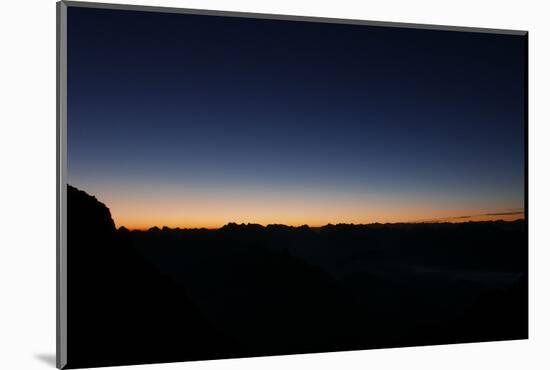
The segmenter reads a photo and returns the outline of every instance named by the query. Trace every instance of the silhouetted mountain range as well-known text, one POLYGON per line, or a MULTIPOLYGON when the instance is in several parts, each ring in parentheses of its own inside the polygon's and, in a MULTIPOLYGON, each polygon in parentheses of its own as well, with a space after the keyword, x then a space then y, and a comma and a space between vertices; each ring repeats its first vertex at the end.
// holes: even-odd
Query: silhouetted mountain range
POLYGON ((409 224, 329 225, 319 228, 231 223, 217 230, 153 228, 147 231, 131 231, 123 227, 116 230, 108 208, 93 197, 69 185, 68 190, 68 287, 69 367, 81 367, 329 351, 527 338, 527 236, 525 222, 474 222, 459 224, 409 224))

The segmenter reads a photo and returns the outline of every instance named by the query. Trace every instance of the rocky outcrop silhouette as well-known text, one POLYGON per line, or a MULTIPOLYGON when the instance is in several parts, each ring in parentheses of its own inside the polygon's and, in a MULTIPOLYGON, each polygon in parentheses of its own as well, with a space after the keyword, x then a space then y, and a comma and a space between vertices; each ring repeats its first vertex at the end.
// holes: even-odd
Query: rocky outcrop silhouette
POLYGON ((68 367, 84 367, 180 360, 222 356, 225 351, 230 350, 230 344, 223 348, 216 342, 219 337, 188 298, 185 289, 161 274, 131 247, 128 230, 116 230, 108 208, 94 197, 69 185, 67 189, 68 219, 68 367))

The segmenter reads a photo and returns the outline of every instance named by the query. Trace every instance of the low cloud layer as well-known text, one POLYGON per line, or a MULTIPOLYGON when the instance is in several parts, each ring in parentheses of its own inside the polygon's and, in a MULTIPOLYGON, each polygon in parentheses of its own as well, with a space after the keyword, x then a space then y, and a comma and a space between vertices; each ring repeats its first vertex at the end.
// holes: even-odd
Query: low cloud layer
POLYGON ((493 213, 488 213, 483 215, 488 216, 492 216, 509 215, 517 215, 522 214, 525 212, 523 211, 513 211, 511 212, 493 213))
POLYGON ((513 209, 506 209, 505 211, 501 212, 495 212, 478 214, 470 215, 466 215, 451 217, 443 218, 439 220, 449 220, 468 219, 477 217, 492 216, 504 216, 523 215, 524 213, 524 209, 522 208, 515 208, 513 209))

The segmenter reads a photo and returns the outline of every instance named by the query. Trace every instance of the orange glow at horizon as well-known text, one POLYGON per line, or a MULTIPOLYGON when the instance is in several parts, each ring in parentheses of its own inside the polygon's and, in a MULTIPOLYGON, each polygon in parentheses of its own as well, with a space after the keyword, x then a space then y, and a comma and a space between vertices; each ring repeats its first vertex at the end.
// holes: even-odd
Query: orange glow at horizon
POLYGON ((447 222, 489 221, 496 220, 511 221, 524 218, 523 197, 513 195, 485 194, 466 197, 460 191, 443 193, 431 192, 423 193, 415 189, 356 188, 313 184, 309 186, 278 186, 250 184, 237 186, 205 184, 128 183, 122 182, 96 183, 84 185, 75 182, 75 186, 94 196, 108 207, 116 226, 131 229, 148 229, 152 227, 187 228, 201 228, 216 229, 232 222, 239 224, 282 224, 290 226, 308 225, 312 227, 343 223, 350 224, 392 223, 447 222))
POLYGON ((291 226, 307 225, 314 227, 340 223, 357 224, 414 222, 459 222, 500 220, 511 221, 524 218, 523 208, 513 208, 511 203, 498 202, 507 206, 502 207, 495 203, 448 201, 431 201, 410 195, 392 196, 379 194, 325 193, 261 192, 249 190, 219 194, 205 190, 187 189, 183 192, 165 190, 161 191, 140 190, 116 191, 103 192, 95 190, 99 200, 105 203, 109 209, 117 227, 123 226, 133 230, 145 230, 154 226, 174 228, 200 228, 217 229, 229 223, 280 224, 291 226))

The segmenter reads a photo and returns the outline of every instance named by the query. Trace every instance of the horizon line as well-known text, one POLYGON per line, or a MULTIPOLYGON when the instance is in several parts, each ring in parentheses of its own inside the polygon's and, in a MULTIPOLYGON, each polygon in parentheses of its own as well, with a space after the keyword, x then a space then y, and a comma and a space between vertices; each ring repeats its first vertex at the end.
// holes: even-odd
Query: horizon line
POLYGON ((205 226, 189 227, 179 226, 171 227, 166 225, 160 226, 155 225, 148 227, 138 227, 138 228, 122 225, 116 228, 118 230, 123 228, 132 231, 149 231, 152 229, 165 230, 163 229, 176 230, 219 230, 229 226, 259 226, 263 228, 277 226, 281 226, 289 228, 306 228, 316 229, 333 226, 353 226, 357 227, 361 226, 384 225, 396 225, 409 224, 413 225, 428 224, 460 224, 477 223, 500 222, 512 222, 525 221, 525 216, 509 220, 500 219, 486 220, 466 220, 462 217, 451 217, 447 219, 411 221, 393 222, 381 222, 359 223, 329 223, 321 225, 311 225, 307 224, 295 225, 290 225, 279 223, 273 223, 265 224, 249 222, 247 223, 228 222, 218 227, 209 227, 205 226), (450 221, 454 219, 458 221, 450 221))

